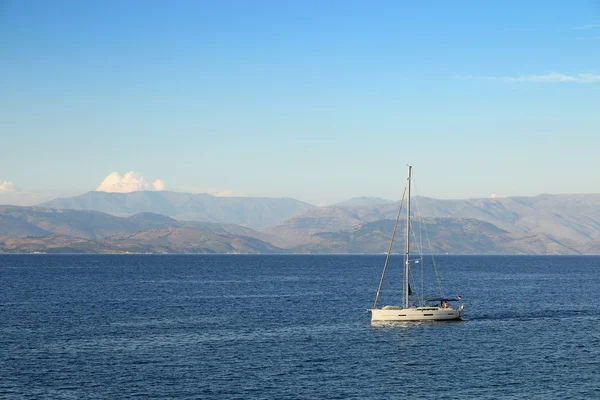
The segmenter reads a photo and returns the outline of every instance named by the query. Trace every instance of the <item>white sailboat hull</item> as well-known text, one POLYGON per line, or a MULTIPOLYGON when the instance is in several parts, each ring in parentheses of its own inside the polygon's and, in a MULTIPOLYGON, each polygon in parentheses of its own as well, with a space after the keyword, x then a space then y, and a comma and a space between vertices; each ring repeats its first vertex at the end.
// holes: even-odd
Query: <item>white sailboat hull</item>
POLYGON ((371 322, 398 321, 434 321, 455 320, 463 318, 464 311, 462 307, 457 309, 453 308, 429 307, 418 307, 404 308, 391 306, 387 306, 381 309, 369 309, 372 315, 371 322))

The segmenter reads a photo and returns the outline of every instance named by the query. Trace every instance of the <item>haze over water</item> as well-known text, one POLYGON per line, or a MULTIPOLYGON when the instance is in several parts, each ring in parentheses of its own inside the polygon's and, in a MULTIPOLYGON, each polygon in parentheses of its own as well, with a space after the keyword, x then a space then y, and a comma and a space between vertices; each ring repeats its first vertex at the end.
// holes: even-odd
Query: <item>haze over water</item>
MULTIPOLYGON (((466 320, 453 323, 415 323, 396 326, 372 327, 366 308, 371 307, 384 256, 169 256, 25 255, 0 257, 0 398, 125 398, 280 399, 284 398, 375 399, 429 398, 596 398, 600 396, 600 310, 596 305, 600 292, 598 286, 600 257, 482 256, 450 256, 437 258, 446 294, 463 296, 466 320)), ((384 302, 390 303, 397 292, 391 282, 384 302)))

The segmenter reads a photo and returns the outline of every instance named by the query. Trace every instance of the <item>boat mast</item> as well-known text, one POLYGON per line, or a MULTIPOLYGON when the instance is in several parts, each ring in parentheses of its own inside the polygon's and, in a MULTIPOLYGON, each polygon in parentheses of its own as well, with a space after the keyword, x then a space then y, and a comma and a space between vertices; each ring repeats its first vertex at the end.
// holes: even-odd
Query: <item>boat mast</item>
POLYGON ((404 303, 403 307, 408 309, 409 305, 409 263, 410 241, 410 226, 411 192, 411 173, 412 165, 408 165, 408 188, 407 209, 406 242, 405 262, 404 291, 404 303))

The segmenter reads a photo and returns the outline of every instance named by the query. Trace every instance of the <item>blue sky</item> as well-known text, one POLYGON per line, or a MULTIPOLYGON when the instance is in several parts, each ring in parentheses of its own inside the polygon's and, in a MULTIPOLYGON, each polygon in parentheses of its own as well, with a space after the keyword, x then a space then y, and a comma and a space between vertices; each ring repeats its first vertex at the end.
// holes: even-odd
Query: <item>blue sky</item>
POLYGON ((170 2, 134 1, 3 1, 0 5, 0 203, 31 203, 44 198, 74 195, 101 188, 108 190, 161 189, 226 195, 292 197, 315 204, 329 204, 358 195, 400 198, 407 162, 413 163, 419 195, 453 198, 600 192, 600 1, 519 2, 218 1, 170 2))

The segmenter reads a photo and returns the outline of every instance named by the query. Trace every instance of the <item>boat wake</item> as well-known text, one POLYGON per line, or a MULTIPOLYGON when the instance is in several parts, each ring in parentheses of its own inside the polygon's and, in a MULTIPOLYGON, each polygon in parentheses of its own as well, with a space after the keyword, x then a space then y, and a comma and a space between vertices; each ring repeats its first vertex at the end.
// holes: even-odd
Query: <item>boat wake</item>
POLYGON ((559 314, 556 310, 544 310, 540 312, 516 314, 512 312, 497 313, 491 314, 484 314, 478 315, 474 313, 464 320, 476 322, 483 321, 494 321, 498 320, 513 321, 529 321, 533 320, 564 319, 596 319, 600 318, 600 310, 596 311, 585 311, 573 310, 575 311, 561 310, 559 314))

